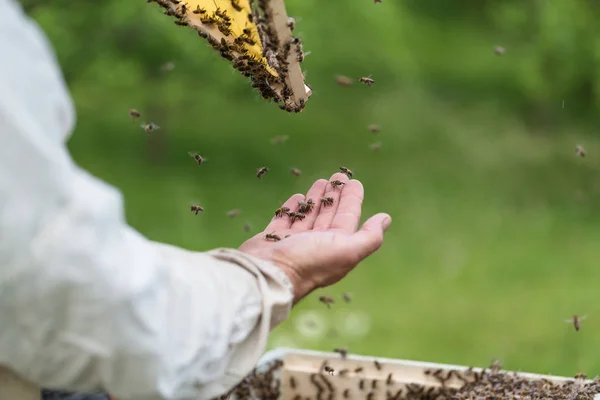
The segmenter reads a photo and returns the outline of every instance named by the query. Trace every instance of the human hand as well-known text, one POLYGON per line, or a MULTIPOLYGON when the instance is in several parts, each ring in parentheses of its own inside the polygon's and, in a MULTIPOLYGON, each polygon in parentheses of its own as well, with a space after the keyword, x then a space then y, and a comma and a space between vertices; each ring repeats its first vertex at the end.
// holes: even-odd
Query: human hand
POLYGON ((306 195, 294 194, 282 205, 295 212, 300 201, 311 199, 315 202, 314 209, 306 215, 305 219, 292 222, 288 216, 274 217, 265 230, 242 244, 238 250, 272 262, 288 275, 294 287, 294 304, 316 289, 334 284, 345 276, 365 258, 381 247, 384 233, 391 224, 391 218, 388 214, 380 213, 373 216, 358 230, 361 215, 364 192, 362 184, 357 180, 349 180, 347 176, 341 173, 335 173, 329 181, 322 179, 315 182, 306 195), (334 201, 333 205, 325 206, 320 202, 322 197, 332 197, 334 201), (268 234, 278 235, 281 241, 269 241, 264 237, 268 234), (345 183, 336 189, 329 183, 335 179, 345 183))

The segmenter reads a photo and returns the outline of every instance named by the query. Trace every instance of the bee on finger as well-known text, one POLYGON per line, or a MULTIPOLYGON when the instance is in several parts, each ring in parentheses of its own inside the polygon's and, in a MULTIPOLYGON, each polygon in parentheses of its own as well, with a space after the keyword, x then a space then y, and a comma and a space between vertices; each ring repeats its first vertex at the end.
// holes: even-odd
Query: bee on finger
POLYGON ((130 117, 134 120, 140 117, 141 117, 141 113, 138 110, 134 109, 130 109, 128 113, 130 117))
POLYGON ((267 166, 259 168, 256 175, 258 179, 261 179, 264 175, 269 170, 267 166))
POLYGON ((372 78, 368 77, 361 77, 359 80, 359 82, 367 85, 370 87, 374 84, 374 80, 372 78))
POLYGON ((312 199, 309 198, 309 199, 305 201, 303 200, 299 201, 299 205, 298 208, 297 213, 307 214, 311 212, 314 207, 314 203, 312 199))
POLYGON ((340 166, 340 168, 341 172, 348 176, 350 179, 353 177, 353 172, 349 169, 343 166, 340 166))
POLYGON ((277 235, 273 232, 274 233, 267 234, 265 235, 265 239, 271 241, 280 241, 281 239, 281 237, 277 235))
POLYGON ((330 182, 330 183, 334 189, 338 187, 340 187, 346 183, 339 180, 334 180, 330 182))
POLYGON ((190 210, 196 214, 194 215, 198 215, 199 212, 203 212, 204 210, 205 209, 201 206, 197 205, 191 205, 190 210))
POLYGON ((335 300, 333 298, 326 296, 320 296, 319 299, 320 302, 324 304, 329 308, 331 307, 331 304, 335 303, 335 300))
POLYGON ((284 215, 289 215, 290 211, 290 208, 286 207, 279 207, 275 212, 275 217, 281 217, 284 215))
POLYGON ((300 212, 291 212, 288 214, 290 218, 292 223, 293 223, 297 220, 298 220, 302 221, 305 217, 305 214, 304 214, 300 212))
POLYGON ((347 349, 345 348, 335 348, 333 351, 339 354, 344 360, 347 356, 347 349))
POLYGON ((144 123, 139 126, 142 128, 148 135, 156 130, 160 129, 160 127, 154 123, 150 122, 152 123, 144 123))
POLYGON ((189 152, 188 152, 189 155, 195 160, 198 165, 200 165, 206 162, 208 160, 197 153, 189 152))
POLYGON ((334 198, 330 196, 326 197, 321 198, 321 202, 323 206, 327 207, 328 206, 332 206, 334 203, 334 198))

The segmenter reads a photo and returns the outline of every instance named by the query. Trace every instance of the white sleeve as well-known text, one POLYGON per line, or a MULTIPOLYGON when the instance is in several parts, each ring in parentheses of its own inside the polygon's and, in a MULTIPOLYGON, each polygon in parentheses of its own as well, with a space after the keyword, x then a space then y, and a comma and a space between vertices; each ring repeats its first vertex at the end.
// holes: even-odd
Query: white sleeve
POLYGON ((117 190, 89 175, 74 164, 63 141, 74 120, 72 106, 53 55, 38 28, 23 16, 14 0, 0 0, 0 53, 3 59, 0 85, 0 364, 42 387, 84 391, 104 390, 117 397, 131 399, 186 398, 207 399, 227 391, 250 371, 264 350, 270 329, 286 318, 292 303, 292 287, 285 274, 273 265, 235 250, 219 249, 204 254, 150 241, 127 225, 124 219, 122 197, 117 190))

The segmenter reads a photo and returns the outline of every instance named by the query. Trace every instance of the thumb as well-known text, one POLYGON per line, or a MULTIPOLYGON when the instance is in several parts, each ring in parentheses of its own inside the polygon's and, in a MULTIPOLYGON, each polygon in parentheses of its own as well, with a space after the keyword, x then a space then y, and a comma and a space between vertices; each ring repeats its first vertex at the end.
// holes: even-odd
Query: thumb
POLYGON ((385 213, 380 213, 373 216, 366 221, 358 232, 352 235, 352 244, 354 249, 358 254, 361 260, 370 255, 380 248, 383 242, 384 233, 389 227, 392 221, 391 217, 385 213))

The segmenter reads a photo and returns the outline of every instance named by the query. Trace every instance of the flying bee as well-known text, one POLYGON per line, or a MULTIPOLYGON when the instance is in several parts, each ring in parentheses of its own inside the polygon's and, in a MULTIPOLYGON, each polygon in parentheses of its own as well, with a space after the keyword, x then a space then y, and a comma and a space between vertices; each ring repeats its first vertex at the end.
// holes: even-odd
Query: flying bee
POLYGON ((154 131, 159 129, 160 127, 154 123, 150 122, 152 123, 144 123, 140 125, 141 128, 148 134, 149 134, 154 131))
POLYGON ((130 117, 134 120, 137 118, 141 117, 141 113, 138 110, 134 109, 130 109, 128 113, 130 117))
POLYGON ((325 372, 329 373, 329 375, 333 375, 335 371, 334 370, 333 368, 327 365, 324 368, 325 372))
POLYGON ((575 149, 576 155, 583 158, 585 155, 586 154, 585 150, 581 145, 577 145, 575 149))
POLYGON ((493 374, 496 374, 502 369, 502 365, 500 361, 500 360, 495 359, 497 360, 493 360, 492 365, 491 363, 490 369, 493 374))
POLYGON ((339 354, 344 360, 347 356, 347 349, 345 348, 335 348, 333 351, 339 354))
POLYGON ((175 64, 172 62, 167 62, 161 66, 161 70, 165 72, 169 72, 173 70, 175 68, 175 64))
POLYGON ((335 301, 333 298, 325 296, 320 296, 318 300, 329 308, 331 307, 331 303, 332 305, 335 301))
POLYGON ((580 372, 576 374, 574 378, 580 380, 586 380, 587 378, 587 374, 583 373, 584 372, 580 372))
POLYGON ((296 168, 291 168, 290 171, 293 175, 297 176, 301 176, 302 172, 300 169, 296 168))
POLYGON ((341 186, 345 184, 346 183, 339 180, 334 180, 330 182, 330 183, 334 189, 341 186))
POLYGON ((265 166, 258 169, 257 174, 256 173, 257 178, 261 179, 266 172, 268 172, 268 167, 265 166))
POLYGON ((370 146, 370 149, 373 151, 379 151, 381 148, 381 142, 377 141, 379 142, 372 143, 370 146))
POLYGON ((503 55, 505 52, 505 48, 501 46, 496 46, 494 49, 495 54, 498 55, 503 55))
POLYGON ((244 232, 249 233, 251 230, 251 225, 249 223, 245 223, 243 227, 244 232))
POLYGON ((198 4, 196 8, 193 12, 195 14, 204 14, 206 13, 206 9, 201 7, 198 4))
POLYGON ((573 315, 573 317, 564 321, 567 323, 572 323, 576 331, 580 331, 581 321, 587 318, 587 315, 580 316, 576 315, 573 315))
POLYGON ((290 209, 287 207, 279 207, 275 212, 275 217, 281 217, 284 215, 289 215, 290 209))
POLYGON ((201 206, 197 205, 191 205, 190 210, 196 214, 194 215, 198 215, 199 212, 203 212, 204 210, 205 209, 201 206))
POLYGON ((352 79, 346 76, 340 75, 339 74, 336 78, 336 83, 341 86, 344 87, 349 87, 353 85, 353 83, 352 79))
POLYGON ((367 85, 370 87, 374 84, 374 80, 372 78, 368 77, 361 77, 359 80, 359 82, 367 85))
POLYGON ((227 216, 230 218, 234 218, 240 214, 242 212, 238 209, 233 209, 227 212, 227 216))
POLYGON ((274 241, 276 242, 281 240, 280 236, 276 235, 274 232, 270 234, 266 234, 265 237, 266 240, 274 241))
POLYGON ((330 206, 334 204, 334 198, 329 196, 327 197, 325 197, 321 198, 321 202, 323 206, 328 207, 326 206, 330 206))
POLYGON ((345 167, 342 166, 338 169, 340 169, 340 171, 348 176, 348 178, 352 178, 353 176, 353 172, 349 169, 345 167))
POLYGON ((198 165, 200 165, 206 162, 208 160, 197 153, 189 152, 188 152, 189 155, 195 160, 198 165))
POLYGON ((376 124, 372 124, 368 126, 368 130, 373 133, 379 133, 380 131, 380 126, 376 124))
POLYGON ((343 299, 346 303, 350 303, 351 301, 351 294, 346 292, 344 292, 343 295, 343 299))
POLYGON ((374 4, 382 3, 382 0, 374 0, 374 4))
POLYGON ((305 214, 300 212, 291 212, 288 214, 290 218, 292 223, 298 220, 302 221, 305 217, 305 214))
POLYGON ((288 17, 287 25, 289 29, 293 31, 295 28, 295 19, 291 17, 288 17))
POLYGON ((231 4, 234 9, 239 12, 242 11, 242 7, 239 2, 239 0, 231 0, 231 4))

